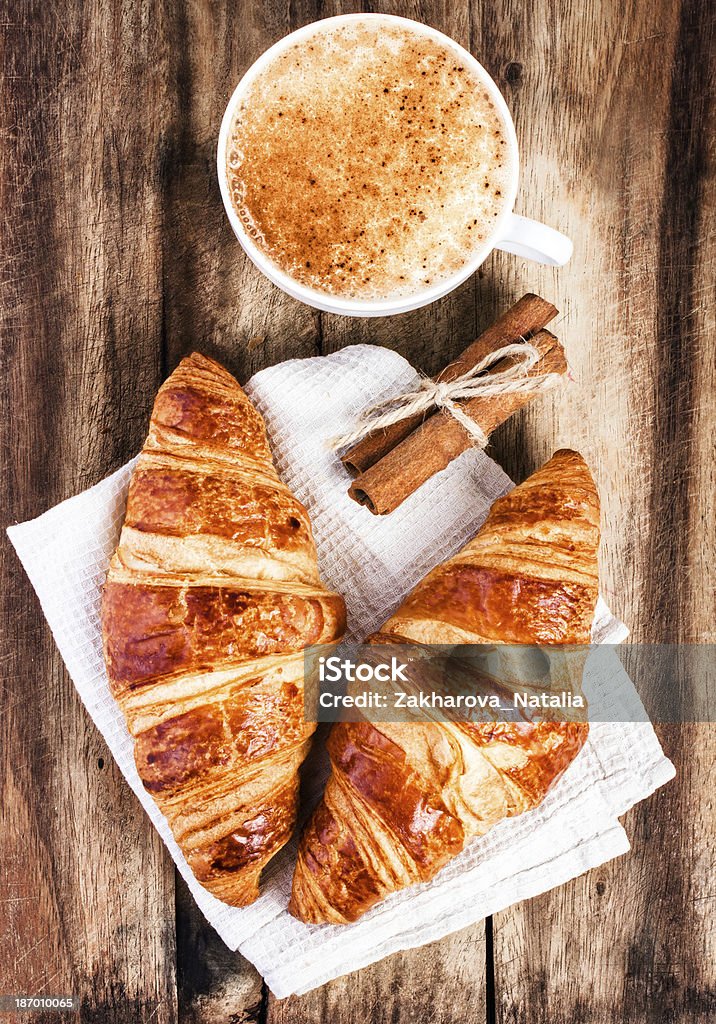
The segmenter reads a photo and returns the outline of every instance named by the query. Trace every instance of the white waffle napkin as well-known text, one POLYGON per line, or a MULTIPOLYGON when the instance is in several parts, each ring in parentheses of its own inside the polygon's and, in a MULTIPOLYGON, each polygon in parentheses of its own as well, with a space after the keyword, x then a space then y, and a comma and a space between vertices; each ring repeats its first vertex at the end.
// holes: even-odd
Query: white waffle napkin
MULTIPOLYGON (((203 913, 231 949, 238 949, 255 964, 277 997, 303 992, 399 950, 422 945, 522 899, 534 896, 626 851, 630 844, 616 817, 674 776, 650 724, 593 723, 585 748, 539 809, 502 823, 471 845, 431 882, 396 894, 351 926, 309 926, 296 921, 286 912, 296 846, 290 843, 266 870, 260 899, 250 908, 232 909, 212 897, 195 881, 161 813, 140 784, 124 719, 111 696, 102 659, 99 619, 100 589, 120 532, 132 462, 92 488, 58 505, 35 520, 7 530, 32 583, 73 682, 127 780, 159 832, 203 913)), ((245 388, 265 418, 279 472, 311 514, 323 580, 346 597, 351 635, 361 638, 381 624, 420 578, 432 567, 459 549, 482 523, 492 502, 512 486, 506 474, 480 450, 468 451, 387 517, 375 517, 347 497, 348 476, 327 441, 352 428, 360 411, 381 397, 416 386, 417 374, 403 358, 388 349, 355 345, 331 356, 289 361, 256 374, 245 388)), ((613 678, 598 680, 601 699, 631 720, 639 700, 616 660, 613 678)), ((600 600, 594 626, 595 641, 619 643, 628 633, 600 600)), ((326 776, 325 756, 319 748, 312 757, 307 774, 317 796, 326 776)))

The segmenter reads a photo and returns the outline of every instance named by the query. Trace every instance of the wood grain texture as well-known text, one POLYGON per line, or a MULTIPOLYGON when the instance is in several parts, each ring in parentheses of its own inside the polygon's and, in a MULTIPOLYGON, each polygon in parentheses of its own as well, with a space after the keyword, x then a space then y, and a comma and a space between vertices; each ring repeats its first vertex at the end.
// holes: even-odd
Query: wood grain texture
MULTIPOLYGON (((583 451, 597 477, 603 504, 602 591, 637 639, 714 640, 714 421, 715 417, 714 256, 713 15, 707 0, 493 0, 409 0, 363 6, 424 20, 465 44, 497 79, 516 120, 523 172, 517 210, 565 230, 576 242, 570 266, 555 272, 497 252, 465 285, 429 308, 381 320, 360 321, 315 313, 276 290, 246 260, 223 214, 215 173, 215 140, 225 104, 240 75, 265 48, 290 30, 318 18, 361 8, 351 3, 172 0, 45 4, 2 0, 2 262, 0 271, 3 387, 2 483, 7 522, 26 519, 109 473, 140 447, 157 385, 193 347, 223 360, 240 380, 280 359, 329 352, 358 341, 388 345, 433 374, 526 290, 541 292, 563 311, 554 329, 566 347, 576 384, 536 402, 496 433, 491 451, 513 477, 521 480, 564 444, 583 451)), ((73 991, 83 1000, 82 1020, 216 1022, 392 1021, 570 1023, 710 1022, 715 1015, 713 880, 715 815, 709 780, 716 752, 713 726, 663 727, 661 737, 677 767, 678 779, 626 816, 632 853, 544 896, 425 948, 403 953, 302 997, 275 1001, 251 966, 226 950, 199 913, 182 883, 175 885, 171 862, 78 703, 31 590, 3 534, 0 599, 4 636, 1 738, 3 756, 0 990, 73 991)))
MULTIPOLYGON (((165 113, 162 19, 148 19, 140 9, 99 1, 86 5, 4 4, 2 104, 3 261, 2 266, 3 405, 2 466, 6 522, 27 519, 94 482, 126 460, 140 442, 161 370, 162 208, 157 146, 165 113)), ((72 995, 80 1000, 82 1021, 176 1020, 174 876, 163 848, 81 706, 41 616, 39 604, 2 531, 3 585, 0 590, 7 645, 2 660, 2 799, 0 899, 3 910, 3 939, 0 945, 0 991, 72 995)))
MULTIPOLYGON (((527 29, 517 59, 522 67, 514 109, 526 168, 523 192, 547 198, 537 213, 553 223, 560 207, 576 246, 574 259, 553 285, 548 270, 535 278, 566 316, 558 328, 579 385, 554 401, 551 421, 538 409, 503 427, 495 448, 498 458, 516 477, 535 468, 556 444, 569 444, 588 454, 598 474, 603 506, 602 588, 613 609, 631 626, 635 640, 714 641, 714 575, 703 563, 714 558, 714 466, 712 437, 705 424, 714 422, 713 388, 702 384, 716 378, 709 332, 714 306, 713 219, 713 137, 707 134, 713 90, 713 21, 701 4, 599 5, 585 19, 583 5, 560 5, 560 14, 535 35, 527 29), (546 117, 555 83, 544 78, 544 64, 569 79, 562 40, 590 63, 573 87, 561 93, 554 118, 546 117), (546 151, 555 155, 554 167, 537 156, 546 151)), ((496 1021, 512 1022, 708 1021, 714 1016, 716 944, 712 902, 715 816, 713 798, 702 774, 716 758, 713 726, 672 726, 659 729, 666 752, 677 766, 677 779, 625 817, 632 853, 557 890, 498 915, 494 918, 496 1021)), ((503 24, 510 5, 498 5, 496 24, 503 24)))

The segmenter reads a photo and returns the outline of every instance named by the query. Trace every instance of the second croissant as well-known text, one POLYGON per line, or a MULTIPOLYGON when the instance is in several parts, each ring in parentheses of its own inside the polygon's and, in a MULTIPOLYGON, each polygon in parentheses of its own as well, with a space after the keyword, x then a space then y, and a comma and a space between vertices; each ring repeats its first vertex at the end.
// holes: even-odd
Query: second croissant
MULTIPOLYGON (((322 800, 302 835, 289 910, 305 923, 349 923, 390 894, 415 883, 428 881, 473 838, 503 819, 536 807, 582 749, 590 727, 585 722, 401 723, 357 721, 335 724, 327 742, 333 770, 322 800)), ((543 468, 495 504, 481 530, 458 554, 429 573, 372 640, 378 643, 461 644, 588 644, 598 593, 599 502, 594 482, 584 460, 574 451, 559 451, 543 468)))

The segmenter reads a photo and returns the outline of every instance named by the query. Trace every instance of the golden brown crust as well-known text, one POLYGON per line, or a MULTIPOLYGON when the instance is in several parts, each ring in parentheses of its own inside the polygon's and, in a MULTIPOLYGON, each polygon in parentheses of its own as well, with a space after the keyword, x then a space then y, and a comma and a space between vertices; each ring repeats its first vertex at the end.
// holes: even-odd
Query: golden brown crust
POLYGON ((306 544, 311 532, 305 508, 291 495, 275 488, 274 484, 255 481, 249 473, 232 475, 228 467, 218 467, 212 472, 187 472, 184 464, 174 468, 165 467, 156 460, 145 459, 135 472, 131 481, 126 524, 140 531, 159 533, 180 537, 206 533, 255 546, 267 545, 280 550, 295 550, 306 544))
MULTIPOLYGON (((473 838, 503 819, 536 807, 580 751, 589 732, 586 722, 524 722, 516 723, 340 723, 333 728, 328 744, 333 770, 322 801, 302 835, 289 910, 301 920, 316 923, 347 923, 393 892, 432 877, 473 838)), ((584 461, 573 451, 560 451, 526 482, 495 503, 482 529, 458 554, 428 574, 374 638, 374 642, 588 644, 598 590, 599 503, 596 488, 584 461)))
POLYGON ((113 622, 112 631, 106 636, 105 653, 114 695, 118 697, 125 691, 153 683, 165 675, 229 668, 246 659, 305 650, 308 645, 333 642, 343 615, 343 602, 339 596, 322 591, 304 593, 250 586, 175 586, 113 582, 106 583, 103 600, 106 618, 113 622))
POLYGON ((299 769, 314 725, 305 721, 303 706, 303 649, 312 644, 336 641, 345 628, 343 599, 327 591, 320 581, 310 524, 305 509, 279 480, 272 461, 263 421, 233 377, 216 362, 196 354, 184 359, 157 394, 147 439, 130 484, 125 522, 103 592, 102 621, 105 657, 111 687, 135 739, 135 758, 141 779, 159 805, 197 878, 218 898, 239 906, 256 899, 261 870, 290 837, 295 821, 299 769))

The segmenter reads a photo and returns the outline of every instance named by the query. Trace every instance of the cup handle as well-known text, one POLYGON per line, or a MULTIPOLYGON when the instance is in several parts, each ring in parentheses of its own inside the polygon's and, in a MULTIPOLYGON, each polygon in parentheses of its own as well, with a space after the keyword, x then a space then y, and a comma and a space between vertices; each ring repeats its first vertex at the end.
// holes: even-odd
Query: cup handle
POLYGON ((513 213, 507 222, 499 240, 495 244, 495 248, 550 266, 564 266, 569 260, 573 251, 573 243, 565 235, 543 224, 513 213))

